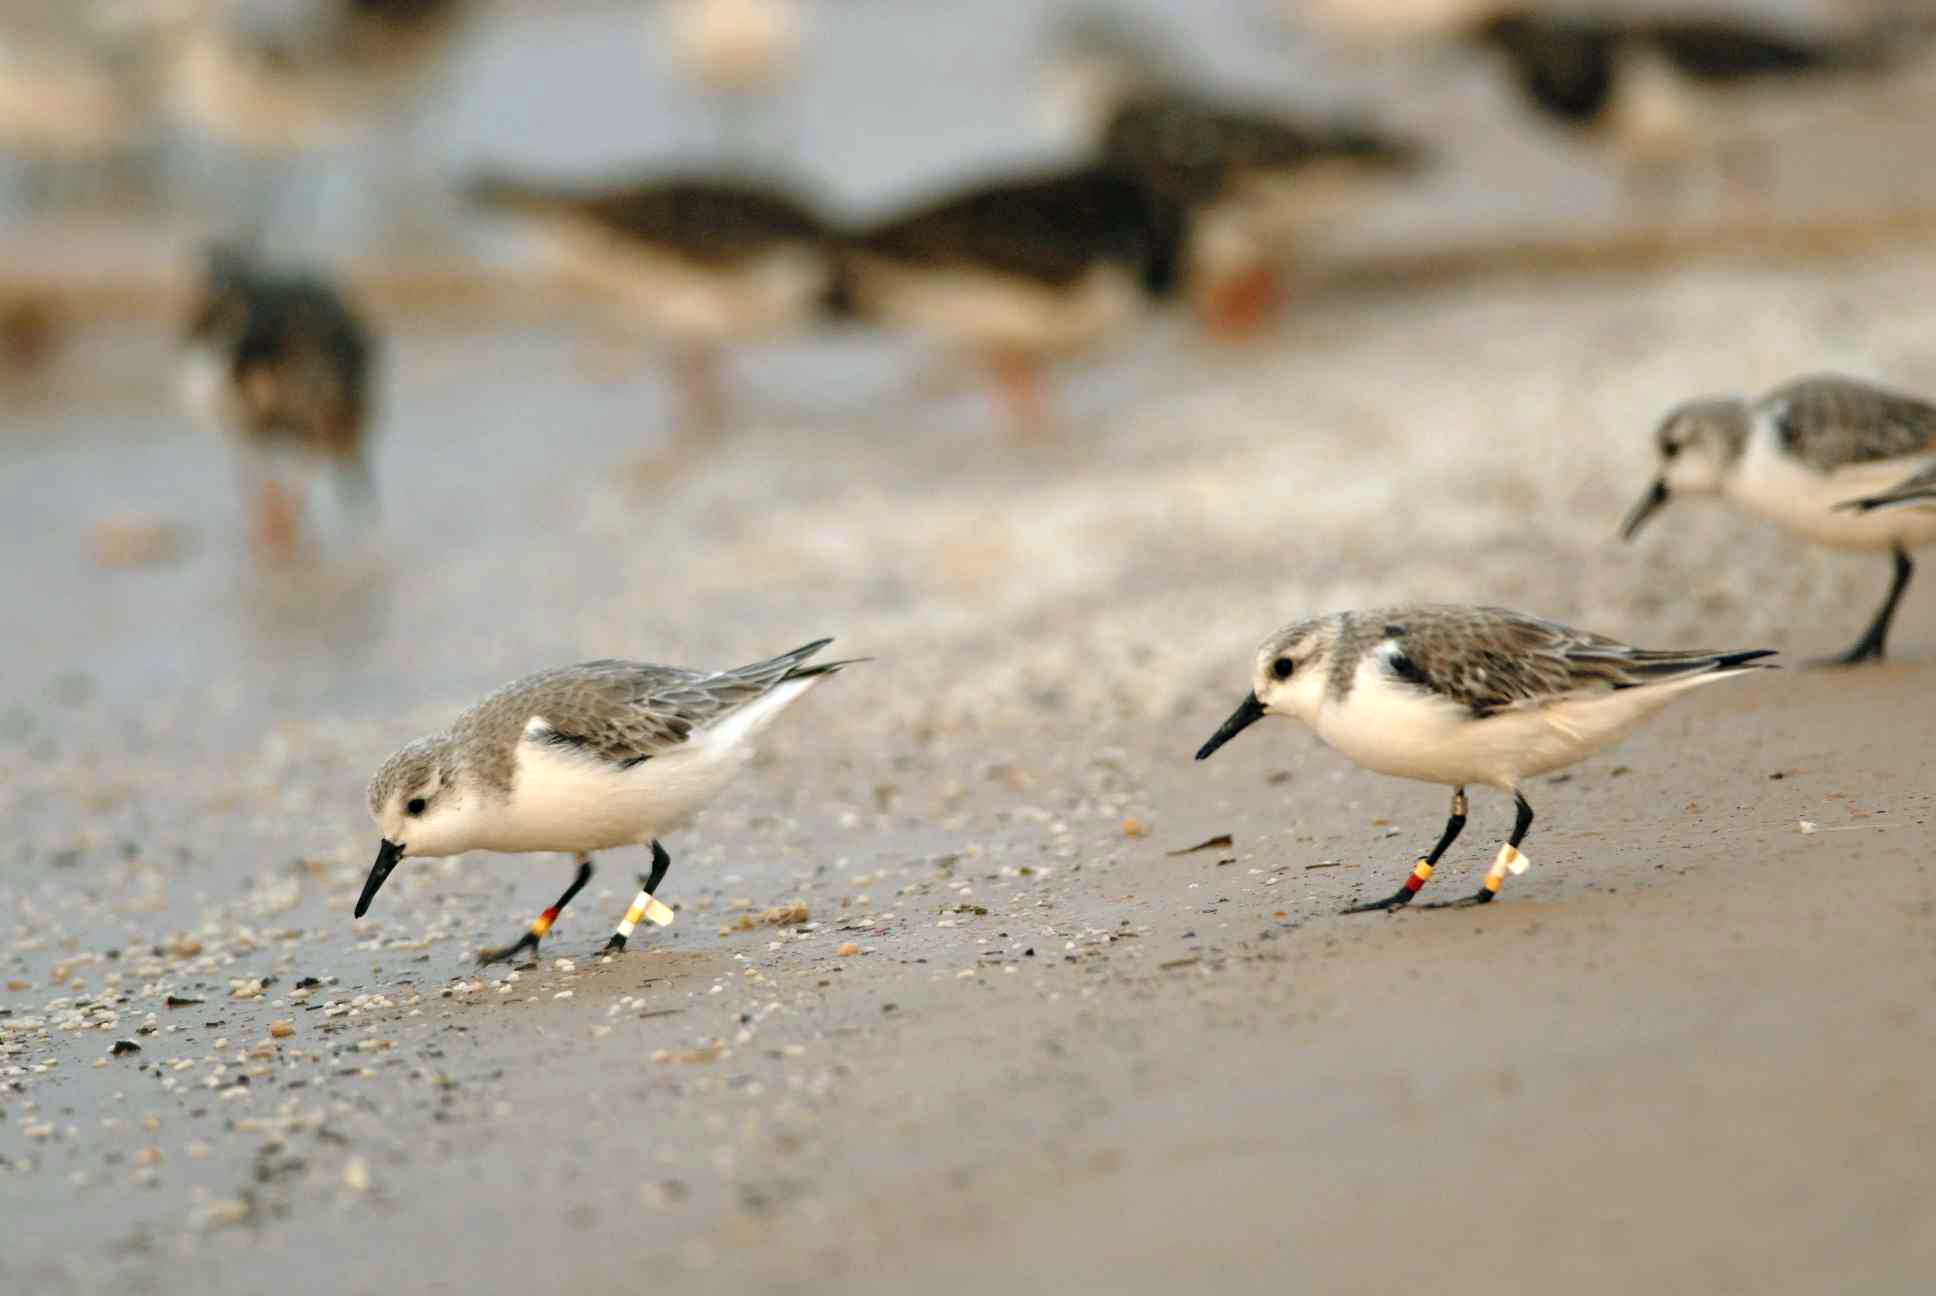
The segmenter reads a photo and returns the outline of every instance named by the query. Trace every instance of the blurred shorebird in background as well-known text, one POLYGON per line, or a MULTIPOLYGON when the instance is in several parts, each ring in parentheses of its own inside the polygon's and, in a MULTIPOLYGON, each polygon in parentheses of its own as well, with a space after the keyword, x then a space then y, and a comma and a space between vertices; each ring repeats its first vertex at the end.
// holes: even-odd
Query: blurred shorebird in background
POLYGON ((412 177, 414 118, 420 95, 474 5, 474 0, 209 0, 175 38, 169 73, 169 100, 178 117, 236 153, 246 175, 235 219, 238 236, 254 242, 300 198, 290 184, 299 160, 343 147, 359 132, 367 133, 390 218, 408 229, 409 219, 436 191, 412 177))
POLYGON ((810 204, 781 185, 751 179, 669 175, 580 186, 483 174, 466 187, 473 201, 531 219, 548 232, 567 274, 580 286, 616 308, 623 322, 641 330, 671 354, 683 399, 682 424, 687 437, 711 438, 723 428, 728 412, 719 372, 723 348, 800 328, 833 311, 838 301, 838 266, 827 228, 810 204))
POLYGON ((236 437, 241 449, 244 481, 252 497, 252 535, 266 551, 287 557, 298 543, 303 481, 319 462, 332 466, 346 503, 366 506, 374 501, 365 448, 372 401, 374 345, 368 330, 334 288, 317 275, 270 270, 228 246, 216 246, 207 251, 184 337, 184 394, 193 414, 236 437))
POLYGON ((152 65, 157 43, 187 0, 158 0, 147 6, 124 0, 39 0, 8 5, 0 14, 0 161, 11 202, 20 210, 140 203, 154 197, 151 165, 159 139, 151 113, 155 84, 152 65))
POLYGON ((646 31, 647 40, 665 45, 692 88, 701 96, 717 130, 714 151, 736 165, 763 168, 779 164, 778 154, 791 134, 789 121, 775 113, 782 93, 799 71, 808 6, 801 0, 659 0, 646 31))
POLYGON ((1151 303, 1174 292, 1189 219, 1181 204, 1153 191, 1118 168, 1090 167, 973 184, 853 235, 846 243, 844 291, 853 310, 863 316, 934 338, 950 348, 980 357, 994 373, 1021 441, 1040 437, 1051 422, 1040 384, 1044 360, 1093 347, 1124 332, 1142 318, 1151 303))
POLYGON ((1424 150, 1383 130, 1358 113, 1318 113, 1218 96, 1173 70, 1156 37, 1111 13, 1080 13, 1051 36, 1050 108, 1066 120, 1101 160, 1137 175, 1144 184, 1191 210, 1191 236, 1182 276, 1187 294, 1213 333, 1240 337, 1269 318, 1281 297, 1280 268, 1305 254, 1315 241, 1361 217, 1422 167, 1424 150))
POLYGON ((1797 92, 1892 74, 1928 46, 1934 15, 1917 16, 1911 10, 1851 15, 1786 7, 1780 12, 1753 12, 1737 6, 1620 4, 1602 0, 1399 0, 1363 6, 1352 0, 1316 0, 1312 15, 1320 25, 1341 33, 1385 40, 1459 42, 1488 53, 1519 99, 1544 124, 1610 152, 1630 193, 1671 192, 1697 167, 1712 166, 1735 187, 1753 191, 1766 189, 1769 141, 1753 129, 1754 114, 1772 102, 1764 92, 1797 92))
POLYGON ((1863 635, 1834 663, 1851 664, 1882 659, 1895 610, 1914 570, 1908 550, 1936 541, 1936 511, 1884 507, 1912 474, 1936 464, 1936 405, 1866 382, 1838 376, 1815 376, 1794 381, 1751 401, 1730 397, 1693 400, 1673 409, 1657 428, 1660 474, 1623 522, 1621 534, 1629 540, 1674 495, 1721 494, 1803 538, 1833 549, 1890 552, 1894 578, 1884 601, 1863 635))

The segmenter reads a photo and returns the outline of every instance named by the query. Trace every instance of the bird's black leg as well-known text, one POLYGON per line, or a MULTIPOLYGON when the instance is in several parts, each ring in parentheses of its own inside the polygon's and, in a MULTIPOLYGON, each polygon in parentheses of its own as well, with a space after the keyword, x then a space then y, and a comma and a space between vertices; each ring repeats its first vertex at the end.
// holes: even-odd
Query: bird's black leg
POLYGON ((1825 664, 1850 665, 1883 659, 1886 637, 1899 601, 1913 573, 1913 564, 1906 551, 1899 545, 1893 549, 1894 575, 1888 594, 1872 622, 1855 644, 1846 652, 1838 657, 1828 659, 1825 664))
POLYGON ((1447 905, 1429 907, 1467 907, 1489 903, 1494 899, 1508 871, 1523 871, 1524 866, 1520 861, 1518 848, 1529 830, 1534 818, 1534 812, 1522 794, 1515 789, 1516 821, 1508 842, 1502 847, 1482 881, 1481 888, 1470 897, 1447 905))
POLYGON ((1468 806, 1464 787, 1455 790, 1452 800, 1450 816, 1440 839, 1429 855, 1419 858, 1413 871, 1396 893, 1382 900, 1350 907, 1343 913, 1356 913, 1397 910, 1409 903, 1430 876, 1436 863, 1465 827, 1468 806))
POLYGON ((485 965, 506 960, 527 949, 535 950, 541 939, 565 907, 588 882, 593 874, 593 865, 589 856, 580 854, 577 861, 578 865, 574 879, 557 901, 530 924, 528 930, 515 942, 508 946, 479 951, 478 964, 485 965))
POLYGON ((602 952, 617 953, 624 949, 630 936, 641 919, 650 916, 658 922, 670 922, 669 912, 653 896, 671 864, 669 855, 658 841, 651 842, 653 853, 653 865, 650 875, 640 875, 640 890, 602 952))

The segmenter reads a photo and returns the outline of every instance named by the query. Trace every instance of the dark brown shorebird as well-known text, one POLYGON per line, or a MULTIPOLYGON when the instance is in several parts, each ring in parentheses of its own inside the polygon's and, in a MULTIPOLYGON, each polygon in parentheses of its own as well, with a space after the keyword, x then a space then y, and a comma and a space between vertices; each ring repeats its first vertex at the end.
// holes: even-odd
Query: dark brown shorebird
POLYGON ((722 428, 728 415, 719 365, 726 347, 799 329, 834 312, 838 297, 838 261, 828 229, 811 204, 784 184, 742 177, 661 175, 573 184, 491 175, 476 178, 468 188, 474 201, 531 219, 547 230, 563 268, 579 286, 614 308, 624 321, 670 353, 683 399, 683 423, 688 433, 710 438, 722 428))
POLYGON ((1021 440, 1040 437, 1051 422, 1042 389, 1041 366, 1052 357, 1078 352, 1118 337, 1140 320, 1152 303, 1173 294, 1188 219, 1183 208, 1118 168, 1094 166, 971 184, 851 236, 845 245, 844 280, 847 303, 860 315, 921 334, 981 359, 994 375, 1021 440))
POLYGON ((1192 212, 1190 241, 1181 274, 1185 294, 1214 335, 1241 338, 1272 318, 1284 297, 1283 272, 1329 235, 1363 217, 1421 170, 1427 158, 1423 147, 1376 124, 1362 111, 1321 110, 1216 92, 1175 68, 1158 37, 1111 14, 1085 13, 1062 25, 1051 38, 1050 103, 1059 115, 1070 117, 1086 148, 1192 212))
POLYGON ((265 550, 287 555, 298 545, 302 493, 297 480, 319 463, 331 466, 347 502, 362 505, 374 499, 365 451, 371 409, 375 346, 368 328, 333 286, 319 274, 271 269, 231 248, 218 245, 206 255, 184 339, 184 390, 193 412, 233 435, 241 446, 244 477, 252 498, 252 535, 265 550))
POLYGON ((1827 85, 1841 79, 1890 73, 1927 40, 1918 28, 1894 23, 1856 30, 1814 27, 1748 14, 1669 14, 1609 6, 1552 8, 1519 1, 1484 5, 1464 30, 1469 39, 1495 52, 1525 103, 1544 121, 1573 134, 1605 141, 1633 186, 1671 179, 1703 154, 1713 154, 1744 178, 1762 166, 1752 136, 1727 132, 1721 97, 1738 87, 1827 85))

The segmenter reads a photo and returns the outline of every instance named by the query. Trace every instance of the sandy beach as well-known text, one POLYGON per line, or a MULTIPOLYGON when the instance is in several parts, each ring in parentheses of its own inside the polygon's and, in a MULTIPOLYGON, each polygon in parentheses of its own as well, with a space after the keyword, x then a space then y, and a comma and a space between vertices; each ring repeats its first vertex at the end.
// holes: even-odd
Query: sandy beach
MULTIPOLYGON (((1392 887, 1442 824, 1444 791, 1360 773, 1289 722, 1263 724, 1203 766, 1188 758, 1244 691, 1254 642, 1281 621, 1337 606, 1449 598, 1519 606, 1654 646, 1778 647, 1792 668, 1853 638, 1886 583, 1885 562, 1814 553, 1724 506, 1678 503, 1634 546, 1612 532, 1649 473, 1651 422, 1675 398, 1829 367, 1936 383, 1925 340, 1936 262, 1900 252, 1862 260, 1312 293, 1277 337, 1237 353, 1207 348, 1173 320, 1120 356, 1063 373, 1061 437, 1034 449, 1003 446, 980 387, 914 391, 905 350, 859 336, 775 349, 742 362, 738 427, 715 455, 666 476, 651 371, 612 372, 597 336, 566 324, 405 330, 395 337, 380 526, 355 536, 320 493, 316 552, 280 568, 250 557, 220 449, 151 399, 166 346, 138 329, 96 328, 17 419, 1 494, 12 689, 0 753, 8 839, 0 1205, 12 1225, 0 1276, 17 1291, 457 1290, 698 1282, 718 1291, 1309 1287, 1718 1291, 1919 1290, 1934 1260, 1930 991, 1936 888, 1926 857, 1936 598, 1912 585, 1889 664, 1856 672, 1790 669, 1702 691, 1611 753, 1533 787, 1532 867, 1490 909, 1344 918, 1338 908, 1392 887), (375 845, 361 788, 381 756, 516 672, 604 654, 724 665, 826 634, 872 662, 836 678, 776 727, 750 774, 671 847, 677 922, 609 963, 595 956, 644 859, 615 852, 527 971, 473 970, 472 951, 508 938, 567 878, 562 858, 477 856, 406 864, 361 924, 348 911, 375 845), (179 550, 164 562, 103 567, 102 525, 162 522, 179 550), (765 910, 799 902, 810 918, 766 927, 765 910)), ((1476 791, 1472 826, 1432 886, 1463 894, 1511 820, 1503 797, 1476 791)))
MULTIPOLYGON (((1615 530, 1654 475, 1653 427, 1676 402, 1835 370, 1936 397, 1936 194, 1924 165, 1930 83, 1768 122, 1781 145, 1764 208, 1743 223, 1710 181, 1658 227, 1633 218, 1609 169, 1505 119, 1505 90, 1470 69, 1407 86, 1389 66, 1322 59, 1207 7, 1155 4, 1235 86, 1392 103, 1395 128, 1446 135, 1436 169, 1305 266, 1280 328, 1242 347, 1214 346, 1177 313, 1052 374, 1053 434, 1016 445, 980 371, 857 326, 736 351, 728 363, 729 429, 704 453, 678 453, 664 367, 539 273, 529 247, 466 227, 417 265, 362 256, 356 203, 323 201, 290 240, 343 264, 385 334, 373 521, 358 521, 317 481, 306 553, 279 563, 253 553, 230 446, 177 411, 173 316, 193 226, 0 225, 0 292, 51 292, 59 349, 44 367, 0 365, 0 916, 0 1293, 86 1293, 911 1292, 1925 1293, 1936 1270, 1936 874, 1930 862, 1936 703, 1936 573, 1910 585, 1883 665, 1810 668, 1855 639, 1888 587, 1888 559, 1813 550, 1718 500, 1676 500, 1630 545, 1615 530), (1203 764, 1190 757, 1248 690, 1257 641, 1282 623, 1330 610, 1427 601, 1504 604, 1655 648, 1779 649, 1782 668, 1700 690, 1611 751, 1531 785, 1530 867, 1488 908, 1342 916, 1396 886, 1445 824, 1447 790, 1363 773, 1289 720, 1260 723, 1203 764), (382 758, 516 675, 600 656, 725 668, 825 636, 857 664, 791 709, 740 781, 667 845, 675 923, 600 957, 648 853, 611 851, 529 966, 476 968, 476 951, 512 940, 572 875, 561 855, 406 860, 361 922, 350 914, 378 843, 364 788, 382 758)), ((780 147, 853 219, 964 173, 1050 155, 1032 116, 1036 0, 972 6, 832 6, 780 147)), ((513 5, 453 63, 421 129, 440 183, 475 165, 574 168, 695 153, 692 115, 626 5, 513 5)), ((1506 796, 1474 788, 1470 825, 1429 885, 1441 900, 1469 893, 1513 821, 1506 796)))

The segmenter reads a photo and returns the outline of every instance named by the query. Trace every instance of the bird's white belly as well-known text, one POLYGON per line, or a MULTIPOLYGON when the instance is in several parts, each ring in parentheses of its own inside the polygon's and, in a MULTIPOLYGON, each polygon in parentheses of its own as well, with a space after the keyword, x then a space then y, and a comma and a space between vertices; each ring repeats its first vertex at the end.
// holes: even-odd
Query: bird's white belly
POLYGON ((1863 513, 1835 508, 1839 503, 1888 490, 1931 463, 1936 456, 1912 456, 1847 466, 1823 473, 1798 462, 1758 437, 1741 462, 1730 492, 1746 507, 1813 542, 1834 548, 1878 551, 1899 544, 1910 549, 1936 541, 1936 510, 1898 509, 1863 513))
POLYGON ((227 421, 225 404, 229 378, 229 367, 219 352, 208 346, 198 344, 190 346, 184 353, 179 368, 179 389, 183 405, 192 417, 212 428, 221 428, 227 421))
POLYGON ((655 757, 627 769, 543 744, 520 743, 512 794, 479 837, 477 848, 502 852, 552 851, 590 852, 643 843, 682 825, 729 782, 747 755, 744 749, 722 749, 706 746, 655 757))
POLYGON ((1014 350, 1042 354, 1073 351, 1091 346, 1130 324, 1142 310, 1142 294, 1134 277, 1120 265, 1096 265, 1071 285, 1050 287, 998 272, 963 269, 907 268, 876 258, 858 260, 857 293, 865 307, 919 331, 977 350, 1014 350))
POLYGON ((588 225, 569 226, 559 244, 567 272, 603 295, 616 299, 621 309, 645 329, 677 342, 721 343, 776 333, 810 318, 829 290, 833 270, 824 254, 803 245, 782 245, 731 266, 702 265, 588 225))
POLYGON ((1326 702, 1313 727, 1322 739, 1361 766, 1384 774, 1449 785, 1477 784, 1513 789, 1524 779, 1565 767, 1619 740, 1679 690, 1671 687, 1642 687, 1502 711, 1476 719, 1467 708, 1382 678, 1370 679, 1367 668, 1343 703, 1326 702))

